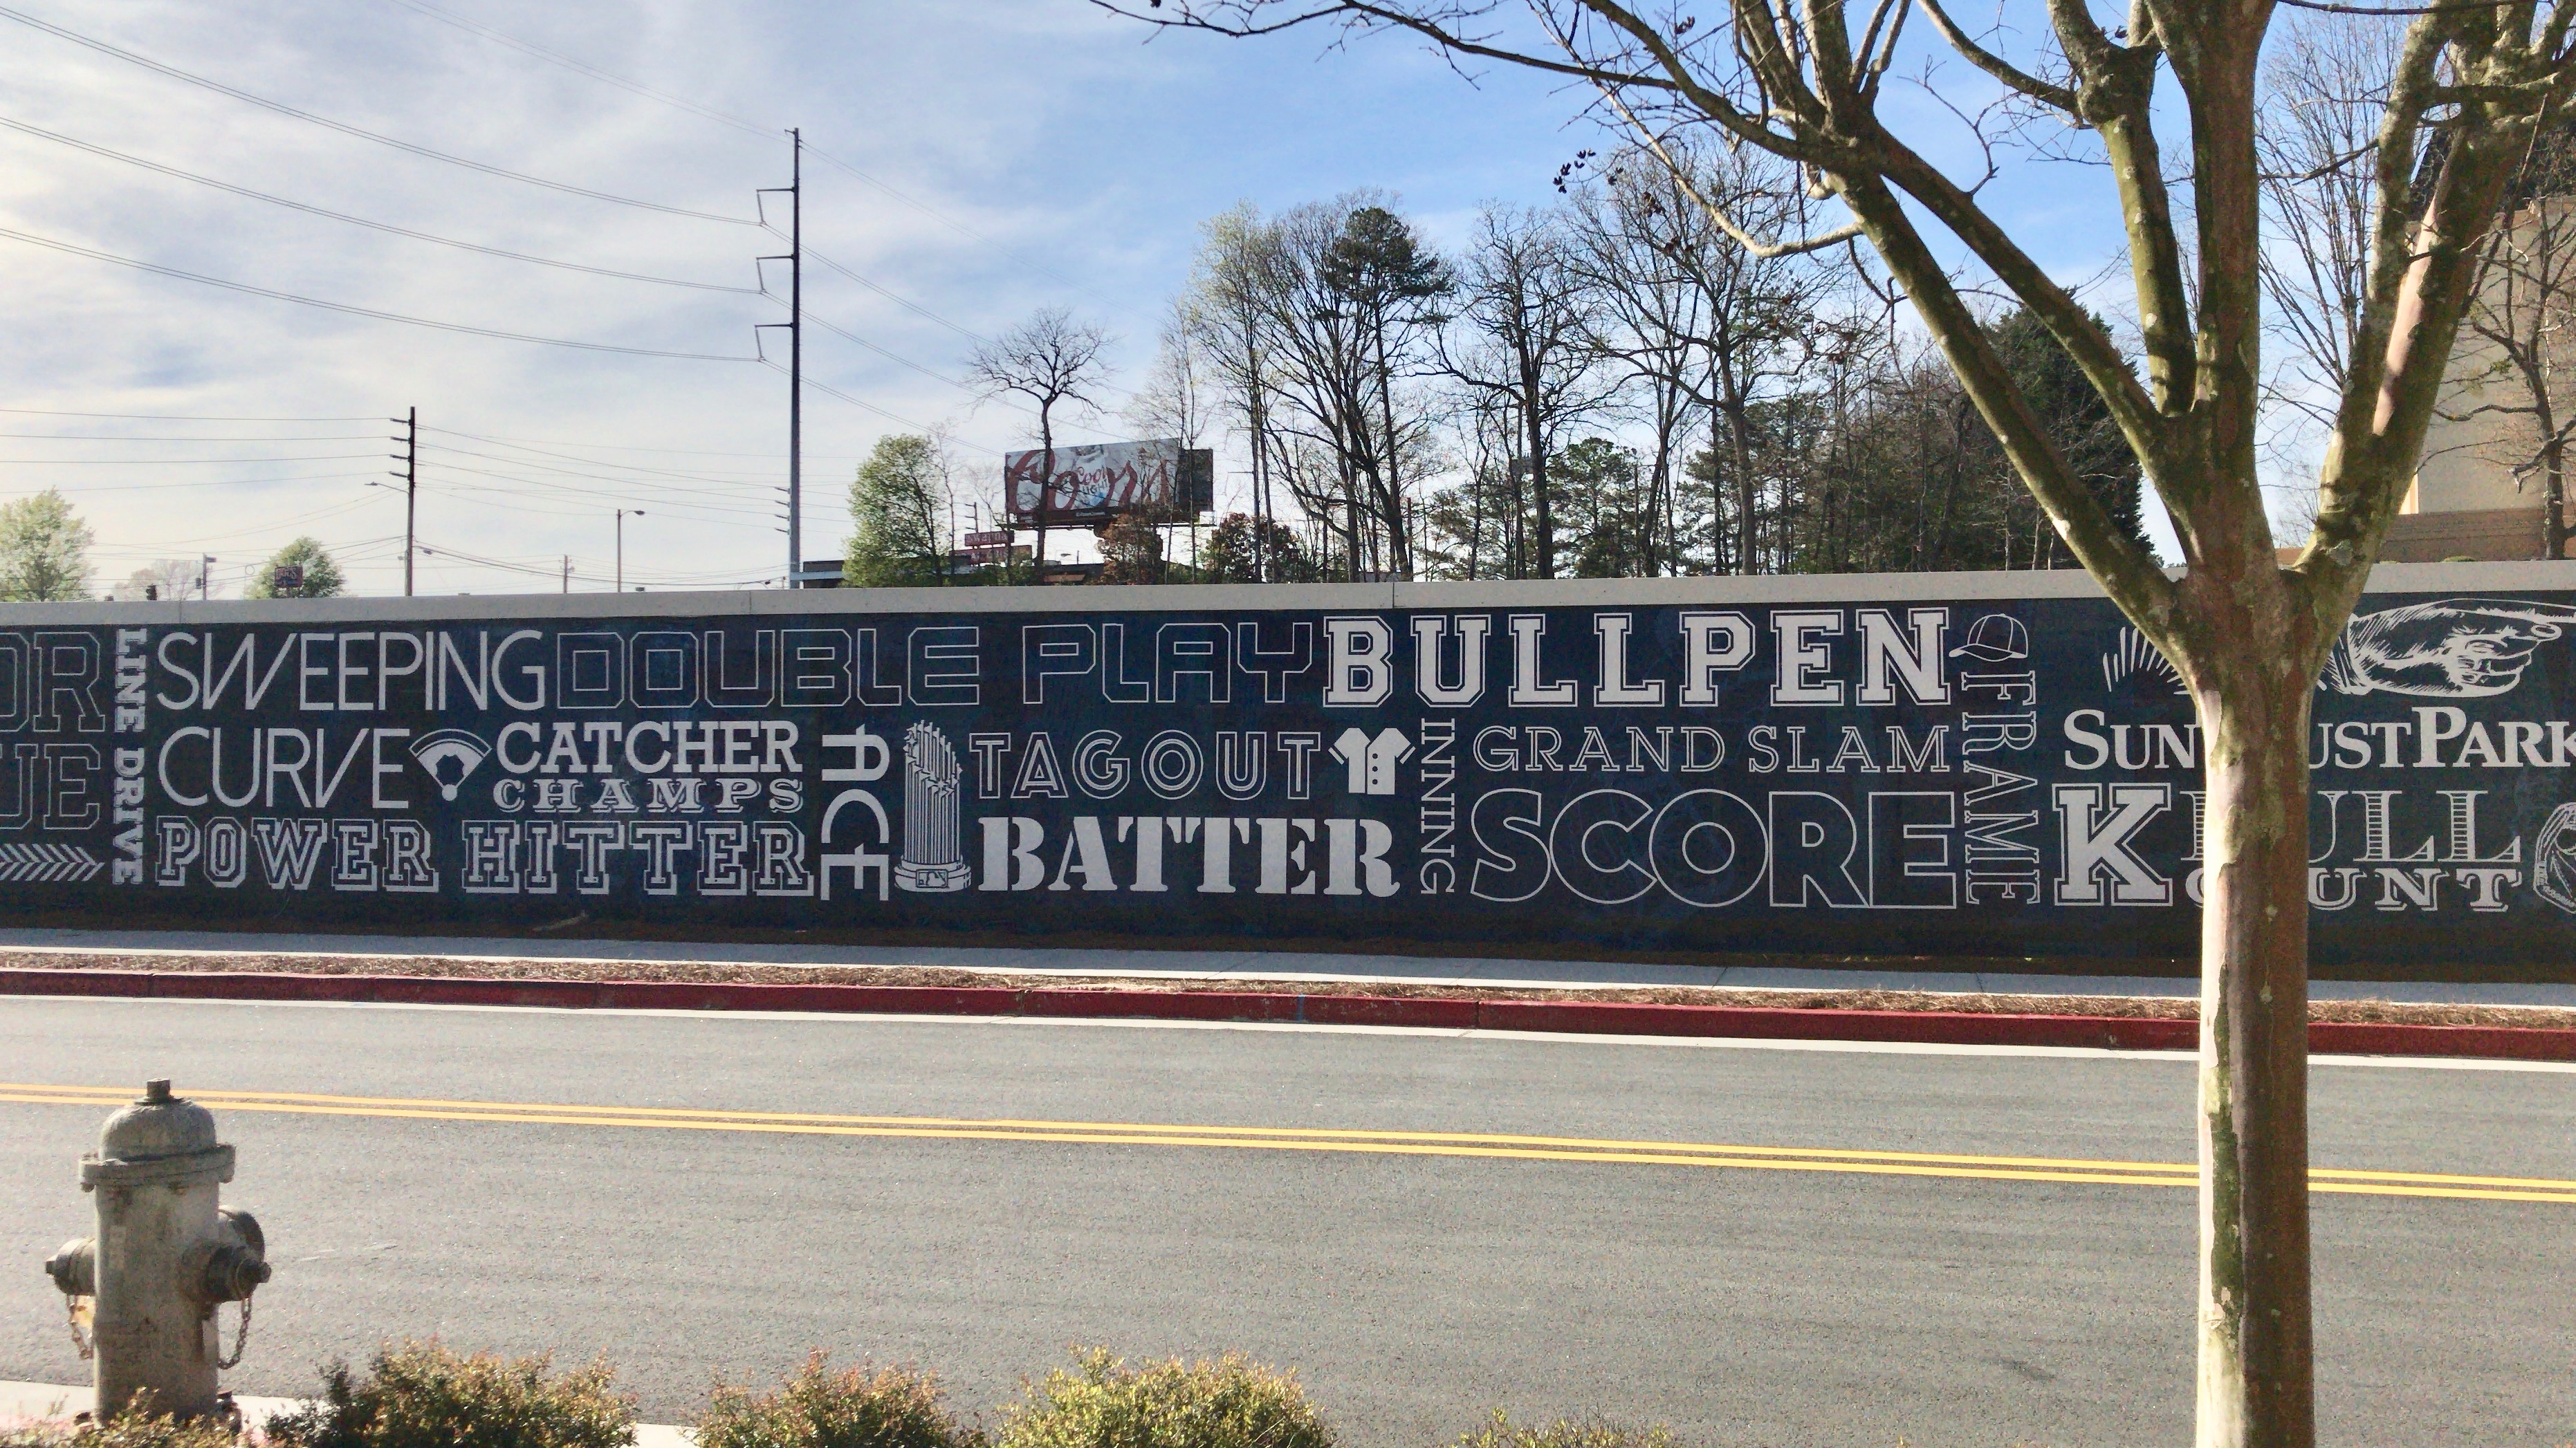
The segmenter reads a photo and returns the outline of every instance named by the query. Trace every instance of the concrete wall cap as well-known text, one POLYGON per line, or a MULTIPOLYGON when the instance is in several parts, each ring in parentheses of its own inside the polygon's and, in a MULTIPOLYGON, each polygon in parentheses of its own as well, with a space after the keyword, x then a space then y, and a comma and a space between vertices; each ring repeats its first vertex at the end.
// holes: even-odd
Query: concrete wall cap
MULTIPOLYGON (((1611 580, 1549 580, 1277 585, 1189 585, 788 590, 293 600, 129 603, 0 603, 0 628, 282 626, 318 629, 339 624, 377 628, 634 619, 807 616, 863 619, 873 614, 1205 613, 1271 609, 1316 611, 1457 610, 1527 607, 1716 606, 1839 602, 1970 601, 2102 596, 2099 586, 2080 569, 1951 573, 1730 576, 1611 580)), ((2365 588, 2374 594, 2576 589, 2576 561, 2503 563, 2380 563, 2365 588)))

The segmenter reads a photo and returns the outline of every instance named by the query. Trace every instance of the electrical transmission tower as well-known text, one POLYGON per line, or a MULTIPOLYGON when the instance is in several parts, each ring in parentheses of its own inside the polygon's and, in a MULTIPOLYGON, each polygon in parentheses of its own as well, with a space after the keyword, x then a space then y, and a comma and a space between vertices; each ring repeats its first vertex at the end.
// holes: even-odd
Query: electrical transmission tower
POLYGON ((764 257, 759 260, 789 260, 791 269, 789 302, 791 321, 785 324, 761 324, 765 327, 783 327, 790 332, 789 460, 786 513, 788 558, 785 586, 795 588, 803 566, 801 536, 801 352, 802 330, 801 289, 801 128, 791 128, 791 185, 784 188, 760 188, 760 194, 786 193, 791 197, 790 254, 764 257))

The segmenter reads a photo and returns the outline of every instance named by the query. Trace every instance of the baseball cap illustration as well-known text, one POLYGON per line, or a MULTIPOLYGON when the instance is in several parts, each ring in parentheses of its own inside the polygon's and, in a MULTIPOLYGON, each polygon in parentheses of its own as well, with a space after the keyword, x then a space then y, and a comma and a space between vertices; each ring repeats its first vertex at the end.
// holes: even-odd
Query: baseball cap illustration
POLYGON ((2026 659, 2029 655, 2029 643, 2025 627, 2017 617, 2008 614, 1992 613, 1981 617, 1970 627, 1965 643, 1950 651, 1951 658, 1965 656, 1989 663, 2026 659))

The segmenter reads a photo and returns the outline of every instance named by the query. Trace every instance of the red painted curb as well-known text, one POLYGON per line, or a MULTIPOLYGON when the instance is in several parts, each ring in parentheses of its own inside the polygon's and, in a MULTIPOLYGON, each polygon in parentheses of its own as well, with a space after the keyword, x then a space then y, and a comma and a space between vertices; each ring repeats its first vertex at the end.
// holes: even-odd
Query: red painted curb
POLYGON ((2343 1054, 2447 1056, 2544 1061, 2576 1061, 2576 1031, 2506 1027, 2411 1025, 2346 1022, 2311 1023, 2310 1048, 2313 1052, 2343 1054))
POLYGON ((1637 1034, 1765 1039, 1828 1039, 1891 1043, 2062 1046, 2141 1050, 2187 1050, 2197 1047, 2197 1024, 2186 1020, 1951 1012, 1927 1012, 1492 1000, 1477 1002, 1480 1028, 1594 1034, 1637 1034))
MULTIPOLYGON (((1293 1023, 1640 1036, 2100 1048, 2118 1050, 2191 1050, 2198 1044, 2197 1023, 2182 1019, 1777 1008, 1494 999, 1450 999, 1173 990, 965 988, 768 983, 712 983, 57 969, 0 969, 0 995, 537 1007, 563 1009, 647 1009, 1293 1023)), ((2576 1030, 2329 1022, 2310 1025, 2310 1048, 2321 1053, 2576 1061, 2576 1030)))

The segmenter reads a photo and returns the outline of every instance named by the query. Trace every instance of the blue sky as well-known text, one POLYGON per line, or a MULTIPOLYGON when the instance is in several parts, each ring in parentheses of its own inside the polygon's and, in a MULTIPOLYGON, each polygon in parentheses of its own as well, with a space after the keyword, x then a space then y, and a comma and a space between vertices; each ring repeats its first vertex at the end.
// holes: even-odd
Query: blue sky
MULTIPOLYGON (((1409 40, 1376 37, 1336 48, 1324 32, 1252 42, 1153 33, 1077 0, 906 0, 505 4, 492 0, 417 1, 761 128, 802 125, 815 145, 878 182, 808 158, 807 242, 881 290, 809 264, 811 313, 884 351, 811 330, 808 376, 884 410, 872 413, 816 391, 807 397, 808 556, 837 552, 850 466, 897 419, 952 428, 970 468, 994 469, 1027 420, 950 386, 972 342, 1044 305, 1065 305, 1116 333, 1120 381, 1139 377, 1205 217, 1245 199, 1269 211, 1362 186, 1391 191, 1436 240, 1461 236, 1479 203, 1546 204, 1558 165, 1603 140, 1574 94, 1540 77, 1488 68, 1467 80, 1409 40)), ((645 508, 625 526, 628 581, 663 587, 774 578, 784 557, 767 490, 784 477, 785 379, 753 364, 623 356, 437 331, 224 291, 0 237, 12 302, 0 402, 15 409, 252 418, 387 418, 418 405, 425 430, 422 592, 544 589, 569 553, 575 589, 607 587, 616 506, 645 508)), ((557 182, 732 218, 752 216, 752 188, 786 182, 786 145, 587 77, 393 0, 294 0, 263 6, 148 0, 13 0, 21 13, 214 81, 369 131, 557 182)), ((0 130, 0 227, 112 255, 380 312, 564 339, 734 357, 781 308, 756 295, 645 284, 477 255, 243 198, 15 130, 0 130)), ((1 17, 13 63, 0 76, 0 117, 183 171, 394 226, 578 264, 741 288, 777 241, 752 227, 589 200, 448 165, 263 110, 1 17)), ((97 529, 102 584, 151 559, 216 554, 218 591, 286 538, 309 530, 346 556, 358 591, 399 591, 400 499, 360 477, 383 465, 380 423, 165 423, 0 412, 0 497, 60 485, 97 529)), ((2050 165, 2010 172, 1993 202, 2039 238, 2044 260, 2070 280, 2094 274, 2115 247, 2098 171, 2050 165)), ((1945 100, 1975 105, 1984 83, 1955 65, 1935 80, 1945 100)))

